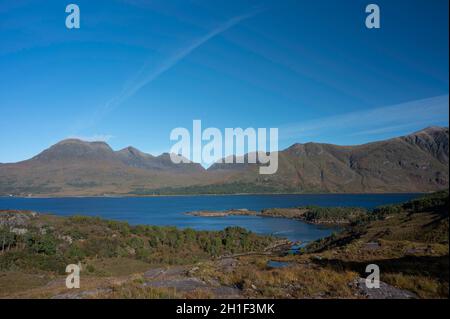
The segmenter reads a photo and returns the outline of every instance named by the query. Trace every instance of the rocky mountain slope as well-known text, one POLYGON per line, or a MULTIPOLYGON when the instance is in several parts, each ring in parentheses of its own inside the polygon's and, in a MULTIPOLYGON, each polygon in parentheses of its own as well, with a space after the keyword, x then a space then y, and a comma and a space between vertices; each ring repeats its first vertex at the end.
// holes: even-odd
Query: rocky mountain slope
POLYGON ((237 166, 230 164, 217 164, 211 167, 210 171, 225 171, 233 177, 233 182, 252 183, 256 185, 269 186, 288 191, 344 192, 415 192, 430 191, 445 188, 448 184, 448 167, 449 159, 448 128, 430 127, 421 131, 402 137, 355 146, 343 146, 315 143, 295 144, 283 151, 279 152, 279 167, 277 173, 273 175, 259 175, 255 164, 237 166))
POLYGON ((39 195, 69 196, 88 195, 123 195, 182 194, 204 193, 325 192, 424 192, 438 190, 449 186, 449 135, 448 128, 431 127, 406 136, 355 146, 343 146, 317 143, 295 144, 284 150, 279 152, 279 167, 277 173, 272 175, 259 175, 258 164, 215 164, 207 170, 197 163, 175 164, 171 162, 169 154, 154 156, 142 152, 132 147, 116 151, 104 142, 85 142, 74 139, 61 141, 31 159, 16 163, 0 164, 0 195, 30 196, 39 195))

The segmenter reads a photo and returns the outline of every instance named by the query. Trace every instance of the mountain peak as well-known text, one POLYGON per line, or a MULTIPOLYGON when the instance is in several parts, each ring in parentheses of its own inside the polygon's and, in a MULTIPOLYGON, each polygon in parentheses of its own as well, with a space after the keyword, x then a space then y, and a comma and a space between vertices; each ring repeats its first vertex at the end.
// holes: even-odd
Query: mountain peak
POLYGON ((106 142, 102 141, 88 141, 77 138, 68 138, 60 141, 55 144, 54 145, 54 146, 58 145, 73 144, 95 145, 107 145, 109 146, 106 142))
POLYGON ((117 152, 118 154, 127 156, 128 157, 136 157, 149 158, 153 158, 154 156, 150 154, 145 153, 136 148, 132 146, 128 146, 128 147, 122 149, 117 152))
POLYGON ((430 126, 423 129, 413 133, 410 135, 414 135, 423 134, 423 133, 433 135, 431 134, 443 133, 448 132, 449 128, 448 127, 434 126, 430 126))
POLYGON ((68 160, 91 159, 101 159, 103 160, 112 159, 113 151, 107 143, 101 141, 93 142, 89 142, 74 138, 71 138, 60 141, 33 158, 41 161, 62 160, 60 159, 68 160))
POLYGON ((449 130, 447 127, 431 126, 424 129, 406 136, 399 138, 411 144, 418 147, 424 151, 432 154, 437 159, 442 163, 448 163, 449 157, 449 130))

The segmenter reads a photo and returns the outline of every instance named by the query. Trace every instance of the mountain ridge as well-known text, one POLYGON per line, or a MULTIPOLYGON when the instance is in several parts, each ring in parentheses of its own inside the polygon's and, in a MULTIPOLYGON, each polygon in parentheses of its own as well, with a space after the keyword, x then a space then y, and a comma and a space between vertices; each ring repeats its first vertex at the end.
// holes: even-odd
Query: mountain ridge
POLYGON ((145 153, 131 146, 115 151, 105 142, 89 142, 76 139, 67 139, 56 143, 30 159, 21 162, 0 164, 0 195, 31 196, 139 195, 215 193, 293 193, 316 192, 340 193, 401 192, 426 192, 442 189, 448 185, 449 175, 448 164, 449 152, 447 127, 429 127, 411 134, 365 144, 344 146, 324 143, 296 143, 278 152, 279 168, 275 175, 258 175, 259 164, 236 164, 216 163, 205 169, 200 164, 192 162, 175 165, 170 159, 170 154, 166 153, 156 156, 145 153))

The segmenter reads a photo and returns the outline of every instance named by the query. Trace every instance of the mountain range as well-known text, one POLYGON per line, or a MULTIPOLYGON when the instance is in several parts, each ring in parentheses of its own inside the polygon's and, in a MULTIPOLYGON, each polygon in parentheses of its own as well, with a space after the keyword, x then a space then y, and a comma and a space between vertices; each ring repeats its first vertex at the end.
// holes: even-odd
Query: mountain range
POLYGON ((173 164, 168 153, 157 156, 144 153, 133 147, 128 147, 115 152, 106 142, 87 142, 76 139, 63 140, 30 159, 21 162, 0 164, 0 196, 79 196, 189 194, 260 193, 308 193, 315 192, 340 193, 426 192, 448 188, 449 180, 449 129, 442 127, 430 127, 410 135, 354 146, 343 146, 320 143, 295 144, 284 150, 278 152, 279 164, 277 173, 272 175, 259 175, 259 164, 225 164, 217 163, 205 170, 200 164, 190 162, 181 164, 173 164))

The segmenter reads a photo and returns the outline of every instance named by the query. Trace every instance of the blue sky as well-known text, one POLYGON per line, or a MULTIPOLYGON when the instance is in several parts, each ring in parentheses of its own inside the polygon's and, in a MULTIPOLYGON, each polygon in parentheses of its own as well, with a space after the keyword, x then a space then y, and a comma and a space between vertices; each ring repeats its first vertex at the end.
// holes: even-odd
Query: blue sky
POLYGON ((297 142, 315 141, 342 144, 357 144, 409 133, 431 125, 448 126, 448 55, 448 0, 402 0, 373 1, 381 7, 381 30, 365 28, 365 6, 372 2, 356 0, 348 1, 329 0, 307 1, 268 0, 148 1, 140 0, 66 1, 0 0, 0 162, 12 162, 26 159, 64 138, 77 137, 89 140, 106 140, 115 150, 131 145, 155 155, 169 150, 173 143, 169 139, 170 130, 177 127, 191 128, 193 119, 200 119, 204 128, 249 127, 279 127, 281 149, 297 142), (81 11, 81 29, 69 31, 65 26, 65 5, 77 3, 81 11))

